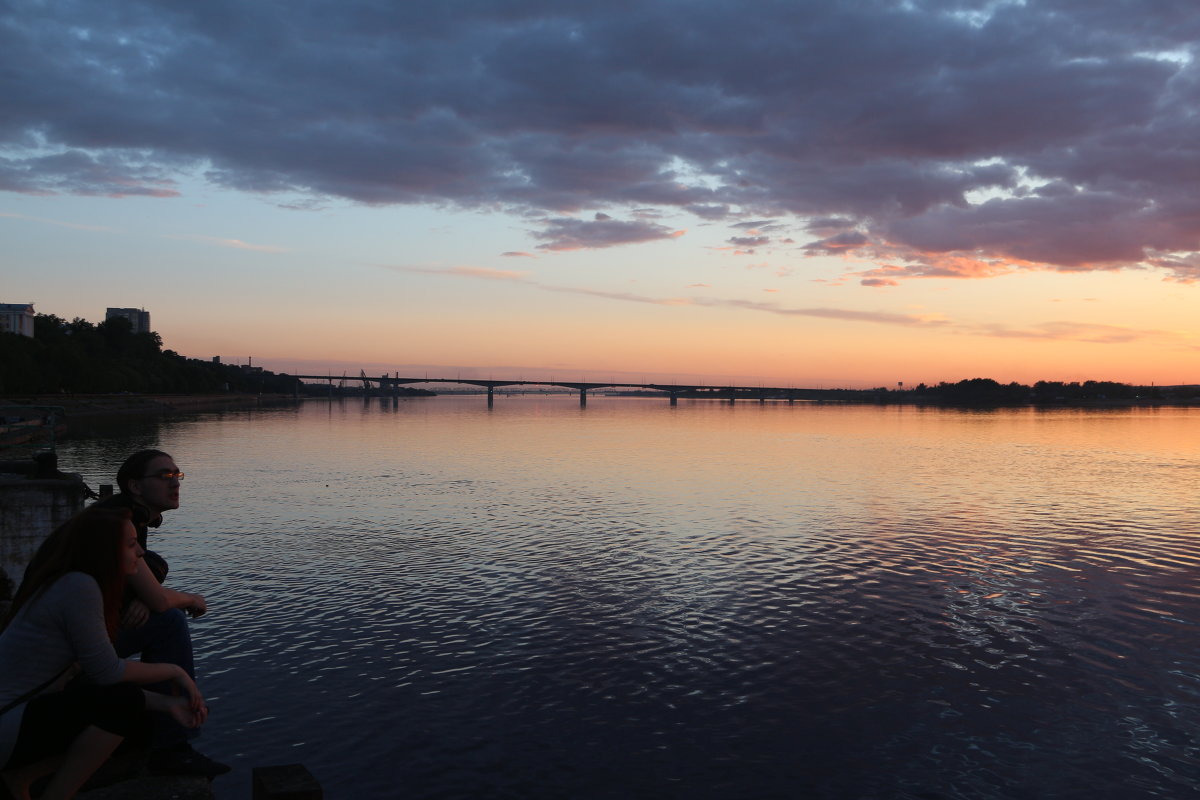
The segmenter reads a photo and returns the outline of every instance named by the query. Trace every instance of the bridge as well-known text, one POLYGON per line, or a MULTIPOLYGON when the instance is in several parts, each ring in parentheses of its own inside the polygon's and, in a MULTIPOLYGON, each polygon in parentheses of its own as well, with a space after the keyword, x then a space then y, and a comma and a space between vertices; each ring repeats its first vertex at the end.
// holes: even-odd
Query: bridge
POLYGON ((302 381, 328 382, 331 388, 334 381, 342 383, 347 381, 362 382, 365 391, 370 392, 372 384, 377 384, 381 393, 393 392, 401 386, 438 383, 476 386, 486 390, 488 406, 493 406, 495 389, 519 386, 542 387, 560 387, 579 392, 580 406, 586 406, 588 392, 603 389, 652 391, 661 393, 674 407, 680 397, 696 399, 717 399, 733 403, 740 399, 764 403, 768 400, 780 400, 792 403, 798 400, 811 401, 859 401, 872 397, 874 392, 867 390, 829 389, 809 389, 786 387, 723 386, 695 384, 634 383, 616 382, 503 380, 470 378, 439 378, 388 376, 371 377, 360 371, 360 377, 321 375, 289 375, 302 381))

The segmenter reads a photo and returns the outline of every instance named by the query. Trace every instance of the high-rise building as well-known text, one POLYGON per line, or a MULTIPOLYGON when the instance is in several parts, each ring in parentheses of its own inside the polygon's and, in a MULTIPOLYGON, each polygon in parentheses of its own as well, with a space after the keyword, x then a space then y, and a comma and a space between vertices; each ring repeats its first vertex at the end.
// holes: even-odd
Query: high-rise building
POLYGON ((35 311, 32 303, 26 304, 0 304, 0 331, 14 333, 30 337, 34 337, 34 323, 35 311))
POLYGON ((124 318, 130 322, 132 332, 137 333, 150 332, 152 329, 150 323, 150 314, 143 309, 129 308, 110 308, 106 309, 105 319, 120 318, 124 318))

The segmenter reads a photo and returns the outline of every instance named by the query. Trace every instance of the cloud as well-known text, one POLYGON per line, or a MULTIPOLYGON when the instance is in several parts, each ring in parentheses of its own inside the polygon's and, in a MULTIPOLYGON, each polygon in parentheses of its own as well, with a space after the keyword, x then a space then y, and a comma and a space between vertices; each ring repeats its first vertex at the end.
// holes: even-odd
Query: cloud
POLYGON ((111 232, 113 229, 107 226, 92 225, 68 222, 25 215, 16 213, 0 212, 0 217, 5 218, 42 223, 79 230, 97 232, 111 232))
POLYGON ((175 182, 166 169, 150 162, 150 154, 119 151, 96 154, 73 148, 49 155, 34 154, 0 158, 0 191, 47 195, 54 194, 97 195, 118 198, 136 196, 167 198, 180 196, 175 182))
MULTIPOLYGON (((995 260, 984 260, 956 253, 924 253, 906 248, 890 248, 883 246, 875 248, 862 248, 859 253, 865 252, 874 256, 874 260, 904 260, 907 264, 884 263, 880 266, 851 274, 861 278, 860 283, 866 286, 895 286, 902 280, 916 278, 990 278, 1010 273, 1022 268, 1035 268, 1033 264, 995 260)), ((872 260, 869 255, 860 257, 872 260)))
POLYGON ((800 308, 781 306, 777 304, 746 300, 697 298, 693 302, 698 305, 714 307, 723 307, 760 312, 784 316, 799 316, 846 321, 873 323, 906 327, 921 326, 941 326, 946 320, 931 318, 925 315, 911 315, 877 311, 814 307, 800 308))
MULTIPOLYGON (((434 268, 402 266, 385 266, 392 271, 449 276, 480 280, 516 282, 540 291, 580 295, 615 301, 671 307, 720 308, 790 317, 805 317, 918 329, 927 329, 967 336, 1048 341, 1074 341, 1104 345, 1117 345, 1150 339, 1174 346, 1193 347, 1182 334, 1170 331, 1140 329, 1108 324, 1065 321, 1052 321, 1022 326, 994 323, 979 324, 958 322, 939 312, 899 313, 858 309, 789 306, 774 302, 697 296, 685 297, 658 297, 630 292, 548 284, 533 279, 526 273, 465 266, 434 268)), ((704 284, 694 284, 686 288, 710 288, 704 284)), ((777 289, 763 289, 770 294, 777 289)))
POLYGON ((224 238, 195 235, 187 236, 170 236, 166 238, 197 241, 228 248, 267 253, 284 253, 289 252, 286 247, 248 243, 238 239, 224 238))
POLYGON ((684 207, 684 210, 701 219, 708 220, 721 220, 731 216, 732 210, 728 204, 693 204, 684 207))
POLYGON ((271 245, 260 245, 249 243, 236 239, 214 239, 213 242, 219 245, 236 249, 240 249, 258 252, 265 252, 278 253, 287 252, 287 248, 271 245))
POLYGON ((1156 253, 1151 253, 1148 263, 1167 271, 1173 280, 1183 283, 1192 283, 1200 280, 1200 252, 1189 252, 1172 255, 1160 255, 1156 253))
POLYGON ((1016 328, 1000 324, 972 326, 963 330, 974 334, 1000 338, 1058 341, 1077 341, 1104 344, 1121 344, 1148 339, 1159 340, 1178 340, 1180 335, 1165 331, 1149 330, 1102 324, 1056 321, 1041 323, 1030 327, 1016 328))
POLYGON ((878 283, 933 276, 985 277, 1017 270, 1157 269, 1176 281, 1195 281, 1200 240, 1200 114, 1200 64, 1194 56, 1200 21, 1192 3, 1082 3, 1074 0, 781 4, 754 15, 733 2, 580 4, 467 2, 402 5, 375 0, 298 4, 275 0, 239 4, 9 0, 0 13, 0 74, 0 191, 161 198, 177 196, 193 176, 233 190, 284 195, 292 206, 338 199, 367 204, 427 204, 494 210, 545 220, 535 233, 542 251, 605 247, 662 240, 676 232, 651 222, 657 214, 683 213, 773 234, 770 224, 806 229, 814 239, 808 255, 839 253, 905 270, 862 279, 878 283), (854 232, 871 242, 860 247, 841 237, 854 232), (572 218, 584 209, 604 209, 590 220, 572 218))
POLYGON ((405 266, 382 265, 387 269, 394 271, 439 275, 444 275, 493 281, 528 282, 528 273, 519 271, 499 270, 484 267, 458 266, 446 268, 428 268, 405 266))
POLYGON ((537 248, 552 251, 562 251, 584 249, 597 249, 627 244, 677 238, 683 235, 685 231, 673 231, 668 227, 644 220, 620 221, 600 212, 592 221, 573 218, 558 218, 545 220, 542 228, 533 234, 543 242, 537 248))
POLYGON ((579 287, 560 286, 539 284, 539 288, 552 292, 574 294, 597 297, 614 300, 665 306, 678 306, 691 305, 692 301, 685 298, 657 298, 626 292, 618 292, 579 287))
POLYGON ((504 271, 478 267, 431 268, 407 266, 385 265, 386 269, 399 272, 453 276, 474 279, 516 281, 545 292, 574 294, 624 302, 665 306, 692 306, 716 308, 728 308, 787 316, 804 316, 839 320, 906 326, 937 326, 948 322, 939 314, 920 314, 914 315, 832 308, 794 308, 771 303, 734 299, 695 297, 657 297, 629 292, 549 284, 530 279, 526 273, 504 271))
POLYGON ((518 271, 500 270, 487 268, 459 266, 445 271, 449 274, 497 281, 522 281, 526 280, 528 273, 518 271))
POLYGON ((770 243, 770 237, 764 236, 747 236, 745 237, 732 237, 727 240, 730 244, 740 248, 756 248, 770 243))
POLYGON ((856 250, 866 246, 870 241, 868 237, 859 231, 845 231, 818 241, 811 242, 805 245, 805 250, 812 254, 833 254, 856 250))
POLYGON ((508 251, 501 254, 504 257, 513 257, 536 258, 537 256, 531 253, 523 251, 508 251))

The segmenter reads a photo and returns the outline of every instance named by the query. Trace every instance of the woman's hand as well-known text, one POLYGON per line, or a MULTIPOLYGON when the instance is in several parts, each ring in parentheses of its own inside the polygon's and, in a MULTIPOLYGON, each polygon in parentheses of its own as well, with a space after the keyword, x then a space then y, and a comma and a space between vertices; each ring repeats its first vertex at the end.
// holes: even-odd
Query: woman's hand
POLYGON ((178 671, 175 677, 175 683, 182 689, 184 697, 189 708, 194 712, 199 712, 202 710, 205 716, 207 715, 207 708, 202 695, 195 682, 182 668, 178 668, 178 671))
POLYGON ((202 704, 199 710, 194 710, 189 704, 187 698, 181 696, 170 697, 158 695, 163 698, 162 707, 158 709, 166 712, 177 722, 186 728, 192 729, 200 727, 207 720, 208 708, 202 704))
POLYGON ((208 709, 196 691, 196 698, 189 695, 168 695, 153 691, 143 690, 146 701, 146 708, 151 711, 169 714, 179 724, 190 729, 199 727, 206 721, 208 714, 208 709))

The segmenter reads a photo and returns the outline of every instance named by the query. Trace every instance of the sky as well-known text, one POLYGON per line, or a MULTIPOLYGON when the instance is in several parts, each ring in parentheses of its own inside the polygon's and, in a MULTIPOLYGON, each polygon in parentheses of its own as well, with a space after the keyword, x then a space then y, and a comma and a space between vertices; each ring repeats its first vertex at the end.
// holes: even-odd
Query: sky
POLYGON ((398 3, 393 0, 168 2, 0 0, 0 303, 34 302, 37 312, 100 321, 108 306, 145 308, 170 350, 299 374, 376 374, 833 387, 892 386, 987 377, 1002 381, 1109 380, 1143 384, 1200 383, 1200 17, 1193 0, 858 1, 506 0, 398 3))

